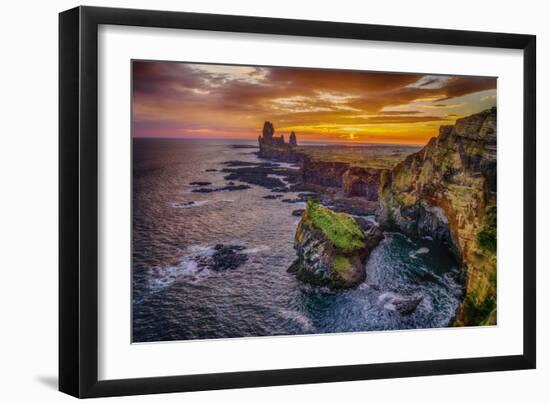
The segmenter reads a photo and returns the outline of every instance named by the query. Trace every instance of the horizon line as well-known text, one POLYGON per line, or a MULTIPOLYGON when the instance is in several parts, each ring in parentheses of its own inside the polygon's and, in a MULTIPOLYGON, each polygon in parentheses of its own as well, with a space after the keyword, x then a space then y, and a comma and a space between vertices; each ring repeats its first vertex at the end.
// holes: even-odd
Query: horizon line
MULTIPOLYGON (((424 146, 428 144, 429 140, 424 143, 396 143, 372 142, 364 141, 366 142, 346 141, 318 141, 304 140, 300 143, 313 144, 311 143, 322 144, 328 144, 351 145, 349 146, 358 145, 390 145, 413 146, 424 146)), ((172 136, 133 136, 132 134, 131 139, 149 139, 172 140, 220 140, 243 141, 254 141, 258 139, 238 138, 216 137, 211 137, 207 138, 201 137, 172 136)))

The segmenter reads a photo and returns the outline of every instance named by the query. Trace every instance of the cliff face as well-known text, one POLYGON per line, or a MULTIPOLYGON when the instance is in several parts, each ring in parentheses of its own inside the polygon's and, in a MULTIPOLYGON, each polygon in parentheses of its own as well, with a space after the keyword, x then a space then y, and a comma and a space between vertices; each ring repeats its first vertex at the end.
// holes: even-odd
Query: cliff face
POLYGON ((326 286, 336 289, 355 287, 366 279, 365 262, 370 253, 383 237, 381 231, 375 226, 371 224, 368 229, 362 229, 352 216, 342 213, 337 213, 327 208, 320 206, 317 202, 310 199, 299 223, 295 237, 295 249, 297 250, 298 258, 288 271, 295 274, 301 280, 315 285, 326 286))
POLYGON ((465 298, 456 319, 456 325, 496 324, 496 107, 458 120, 454 126, 441 126, 439 135, 431 140, 422 150, 409 156, 392 170, 381 173, 379 198, 381 203, 380 220, 398 227, 405 232, 422 236, 429 236, 449 243, 461 262, 466 278, 465 298))
POLYGON ((381 169, 354 167, 350 167, 344 174, 342 178, 342 183, 344 194, 349 197, 356 196, 361 196, 370 201, 378 201, 378 190, 380 183, 381 169))
POLYGON ((328 187, 342 187, 342 179, 343 175, 349 168, 349 164, 341 162, 332 162, 312 161, 309 159, 305 159, 303 169, 304 182, 310 184, 318 185, 328 187))

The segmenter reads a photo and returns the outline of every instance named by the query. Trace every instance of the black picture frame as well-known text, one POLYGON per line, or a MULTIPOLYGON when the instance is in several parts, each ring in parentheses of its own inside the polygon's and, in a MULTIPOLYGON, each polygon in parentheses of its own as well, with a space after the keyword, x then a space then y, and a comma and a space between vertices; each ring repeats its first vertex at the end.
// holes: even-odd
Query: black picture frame
POLYGON ((300 20, 142 10, 87 7, 77 7, 59 14, 59 296, 59 391, 82 398, 282 385, 496 371, 535 368, 536 364, 536 80, 536 37, 532 35, 463 31, 300 20), (98 28, 101 24, 266 34, 395 42, 519 49, 523 51, 524 64, 523 125, 524 154, 523 159, 524 197, 523 272, 523 355, 473 358, 306 368, 114 380, 98 381, 98 110, 98 28))

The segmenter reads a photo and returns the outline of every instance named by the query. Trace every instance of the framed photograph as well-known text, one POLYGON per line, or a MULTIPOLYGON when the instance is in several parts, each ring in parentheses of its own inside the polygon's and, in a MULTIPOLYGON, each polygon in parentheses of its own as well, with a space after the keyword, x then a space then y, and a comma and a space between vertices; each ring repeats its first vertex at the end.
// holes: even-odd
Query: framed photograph
POLYGON ((79 398, 478 372, 536 368, 535 197, 535 36, 525 35, 157 11, 80 7, 60 13, 60 261, 59 390, 79 398))

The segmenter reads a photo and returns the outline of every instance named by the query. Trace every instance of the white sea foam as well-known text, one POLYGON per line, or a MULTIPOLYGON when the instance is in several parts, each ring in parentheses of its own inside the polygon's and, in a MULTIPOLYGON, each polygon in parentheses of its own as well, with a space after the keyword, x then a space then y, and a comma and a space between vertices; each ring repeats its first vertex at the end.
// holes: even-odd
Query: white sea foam
POLYGON ((278 167, 285 168, 296 168, 296 169, 300 168, 300 165, 295 163, 279 162, 277 163, 280 166, 278 167))
POLYGON ((212 256, 214 249, 211 247, 196 245, 188 248, 187 254, 183 256, 179 263, 172 266, 154 267, 150 269, 149 286, 152 291, 156 291, 167 288, 176 282, 182 279, 188 280, 192 282, 197 282, 206 276, 211 272, 203 265, 200 267, 197 260, 201 257, 207 257, 212 256))
POLYGON ((248 248, 242 251, 243 253, 248 254, 255 254, 260 252, 264 252, 270 250, 270 247, 265 245, 259 245, 261 246, 250 248, 248 248))
POLYGON ((278 311, 278 312, 282 318, 292 321, 301 326, 304 331, 309 331, 313 329, 313 324, 311 320, 303 314, 295 310, 289 310, 283 309, 278 311))
POLYGON ((416 250, 411 250, 408 255, 409 255, 410 258, 416 259, 419 257, 416 255, 421 254, 425 254, 429 253, 430 249, 426 247, 422 247, 416 250))
POLYGON ((402 296, 392 292, 382 292, 378 297, 378 301, 381 303, 390 303, 396 299, 397 298, 402 296))

